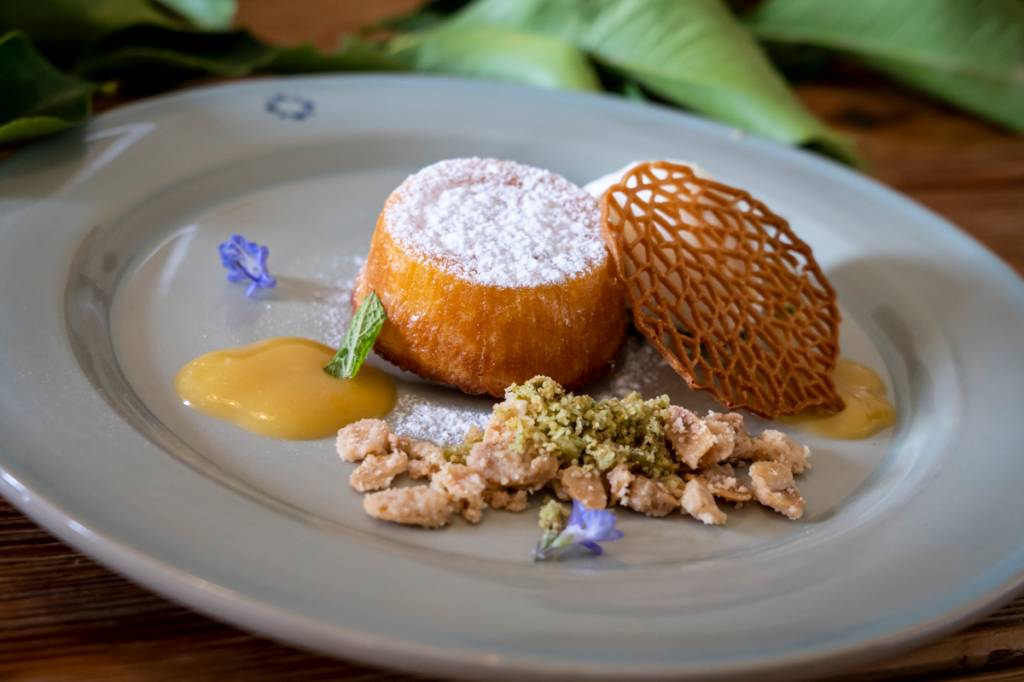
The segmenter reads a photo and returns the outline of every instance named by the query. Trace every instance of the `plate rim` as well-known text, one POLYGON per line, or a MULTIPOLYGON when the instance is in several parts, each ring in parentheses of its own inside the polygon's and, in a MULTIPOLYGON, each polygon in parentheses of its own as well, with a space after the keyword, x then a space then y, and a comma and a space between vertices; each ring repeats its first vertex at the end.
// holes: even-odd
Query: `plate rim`
MULTIPOLYGON (((0 461, 0 493, 24 513, 63 541, 170 600, 274 639, 334 656, 341 655, 391 668, 469 677, 481 672, 508 677, 525 673, 547 675, 559 678, 569 675, 593 677, 599 671, 566 670, 559 666, 539 669, 534 661, 522 668, 508 667, 508 660, 497 670, 485 655, 400 640, 400 651, 380 638, 355 631, 331 638, 333 649, 280 634, 295 619, 322 629, 325 624, 208 582, 78 523, 64 508, 28 489, 0 461), (275 632, 274 621, 282 626, 275 632)), ((840 661, 863 662, 907 649, 927 639, 955 630, 966 622, 1024 592, 1024 560, 1014 575, 972 601, 965 601, 957 609, 893 634, 862 640, 860 644, 826 652, 819 649, 817 655, 777 662, 768 670, 761 666, 717 670, 715 676, 741 676, 757 670, 761 675, 812 674, 840 661)), ((909 206, 945 227, 945 236, 956 237, 999 266, 987 274, 999 278, 1024 296, 1024 282, 1005 261, 972 236, 912 199, 864 175, 812 153, 751 135, 748 143, 773 147, 775 151, 832 175, 909 206)), ((325 75, 259 79, 189 88, 120 107, 94 117, 89 125, 104 123, 119 116, 133 116, 148 108, 203 95, 270 84, 362 79, 387 80, 399 83, 403 80, 426 80, 449 81, 463 88, 524 90, 536 94, 536 88, 507 84, 485 83, 471 79, 414 75, 353 74, 347 75, 325 75)), ((730 127, 663 106, 652 105, 664 114, 685 119, 689 125, 719 131, 730 131, 730 127)), ((652 679, 706 673, 676 666, 630 677, 652 679)), ((562 96, 579 97, 630 108, 633 103, 606 94, 558 93, 562 96)), ((621 678, 621 670, 607 673, 607 678, 621 678)), ((331 630, 343 629, 332 623, 331 630)))
POLYGON ((533 662, 520 666, 505 660, 496 668, 487 654, 427 645, 403 639, 388 639, 330 625, 240 594, 200 578, 78 523, 58 505, 30 491, 0 464, 0 494, 32 520, 64 542, 124 578, 141 585, 173 603, 270 640, 335 659, 349 659, 383 668, 413 673, 443 675, 457 679, 477 680, 482 672, 496 679, 519 680, 523 674, 542 680, 589 679, 612 680, 745 679, 755 673, 764 680, 806 678, 833 670, 835 665, 846 664, 861 666, 911 649, 956 630, 1024 594, 1024 571, 974 601, 927 621, 904 629, 903 635, 883 635, 840 649, 804 656, 802 660, 780 658, 766 667, 759 663, 720 670, 710 674, 699 667, 679 666, 635 674, 604 668, 581 669, 533 662), (333 635, 316 641, 309 629, 330 629, 333 635), (290 627, 305 631, 305 638, 281 634, 290 627))

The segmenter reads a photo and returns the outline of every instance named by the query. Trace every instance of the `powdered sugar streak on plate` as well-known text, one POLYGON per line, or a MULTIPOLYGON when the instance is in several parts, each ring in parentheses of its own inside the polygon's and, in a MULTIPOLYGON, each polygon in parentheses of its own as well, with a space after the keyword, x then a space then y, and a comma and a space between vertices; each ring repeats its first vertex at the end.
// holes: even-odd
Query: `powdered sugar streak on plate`
MULTIPOLYGON (((471 426, 484 427, 490 417, 493 400, 466 396, 453 397, 441 392, 446 390, 410 382, 402 387, 395 407, 386 419, 393 430, 401 435, 447 445, 460 443, 471 426)), ((636 390, 647 399, 663 392, 666 382, 680 384, 669 365, 642 337, 632 336, 627 340, 613 370, 603 380, 591 387, 596 398, 621 397, 636 390)))
POLYGON ((467 431, 473 426, 484 427, 489 419, 491 413, 486 400, 480 399, 478 407, 469 407, 436 402, 429 397, 420 396, 410 392, 400 393, 395 407, 386 418, 391 428, 397 433, 401 435, 445 445, 453 445, 462 442, 467 431))
POLYGON ((584 273, 603 262, 607 256, 599 234, 600 217, 597 202, 587 193, 558 174, 514 162, 472 157, 446 160, 431 165, 407 178, 395 192, 386 214, 388 233, 402 245, 439 264, 442 269, 470 282, 503 287, 529 287, 565 281, 584 273))

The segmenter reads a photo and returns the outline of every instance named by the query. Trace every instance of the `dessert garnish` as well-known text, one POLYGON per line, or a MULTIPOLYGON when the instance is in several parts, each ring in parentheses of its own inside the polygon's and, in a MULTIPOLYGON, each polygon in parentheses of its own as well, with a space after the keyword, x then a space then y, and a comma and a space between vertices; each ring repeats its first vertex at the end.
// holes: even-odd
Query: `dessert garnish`
POLYGON ((534 551, 534 561, 542 561, 564 559, 583 554, 601 555, 603 550, 599 543, 619 539, 624 534, 616 528, 616 516, 613 511, 605 509, 589 509, 577 500, 573 500, 571 513, 566 514, 564 507, 551 498, 542 507, 539 514, 539 525, 544 531, 534 551))
MULTIPOLYGON (((687 515, 711 526, 725 524, 727 515, 718 504, 756 502, 792 519, 801 518, 805 506, 794 479, 809 469, 809 449, 778 430, 766 430, 756 437, 747 432, 742 414, 710 412, 702 417, 682 407, 671 405, 667 395, 645 401, 638 393, 602 400, 569 392, 551 378, 539 376, 524 383, 508 387, 504 401, 495 405, 485 429, 471 428, 460 446, 446 447, 396 434, 380 419, 364 419, 340 430, 335 444, 342 461, 359 463, 350 476, 350 486, 366 494, 362 506, 369 515, 385 521, 431 528, 447 525, 456 514, 473 523, 480 523, 486 509, 525 510, 529 495, 546 489, 559 500, 573 500, 589 510, 603 510, 618 505, 650 516, 687 515), (423 483, 405 487, 402 475, 423 483)), ((558 542, 557 550, 571 536, 584 542, 613 534, 606 517, 578 516, 571 532, 558 542)), ((557 509, 548 506, 545 527, 555 530, 557 509)), ((541 547, 554 542, 558 534, 542 539, 541 547)))
POLYGON ((350 379, 356 376, 376 340, 387 317, 384 307, 376 293, 371 291, 364 299, 352 318, 341 345, 333 358, 323 369, 327 374, 340 379, 350 379))
POLYGON ((264 288, 273 289, 276 285, 276 280, 269 272, 267 268, 267 261, 269 254, 268 247, 249 241, 241 235, 235 234, 219 245, 219 252, 221 263, 228 271, 227 280, 234 283, 245 282, 249 284, 245 295, 251 296, 259 289, 264 288))
POLYGON ((665 162, 648 162, 634 167, 604 194, 601 200, 603 233, 625 287, 636 326, 692 388, 707 390, 729 408, 744 408, 767 417, 794 414, 811 407, 834 413, 844 408, 833 379, 838 353, 839 314, 834 290, 813 257, 810 247, 795 235, 786 221, 746 192, 697 175, 689 166, 665 162))

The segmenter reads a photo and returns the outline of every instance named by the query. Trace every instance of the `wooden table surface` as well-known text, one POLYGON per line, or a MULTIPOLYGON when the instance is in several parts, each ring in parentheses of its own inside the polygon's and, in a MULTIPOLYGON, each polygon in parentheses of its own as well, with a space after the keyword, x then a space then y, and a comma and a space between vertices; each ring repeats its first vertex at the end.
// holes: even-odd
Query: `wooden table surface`
MULTIPOLYGON (((370 682, 413 679, 402 675, 319 657, 251 635, 154 596, 57 541, 0 499, 0 680, 342 680, 370 682)), ((802 84, 797 92, 810 109, 857 141, 874 177, 916 199, 968 231, 1020 271, 1024 273, 1024 140, 929 100, 857 73, 827 82, 802 84)), ((917 650, 860 670, 836 670, 843 680, 932 679, 986 681, 1024 679, 1024 597, 965 630, 917 650)), ((239 20, 269 38, 287 42, 307 36, 326 46, 340 33, 389 9, 410 7, 416 0, 383 1, 367 11, 368 3, 338 3, 331 0, 243 0, 239 20)))

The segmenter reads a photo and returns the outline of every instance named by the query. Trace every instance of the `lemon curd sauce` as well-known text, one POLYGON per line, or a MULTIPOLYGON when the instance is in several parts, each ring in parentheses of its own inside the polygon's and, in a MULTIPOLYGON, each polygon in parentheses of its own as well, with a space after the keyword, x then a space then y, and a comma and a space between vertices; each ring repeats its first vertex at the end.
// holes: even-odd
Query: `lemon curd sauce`
POLYGON ((846 407, 841 411, 827 416, 813 411, 779 419, 785 423, 791 424, 798 428, 829 438, 846 440, 866 438, 894 424, 897 416, 896 410, 886 396, 886 387, 879 375, 869 368, 851 360, 840 357, 833 375, 837 391, 843 400, 846 407))
POLYGON ((233 423, 247 430, 270 437, 291 440, 316 439, 334 435, 342 426, 360 419, 385 416, 394 406, 396 395, 394 384, 387 375, 373 367, 364 365, 355 377, 348 379, 333 378, 322 369, 334 357, 334 349, 314 341, 296 337, 278 337, 244 346, 207 353, 186 364, 175 378, 175 389, 185 405, 205 414, 233 423))

